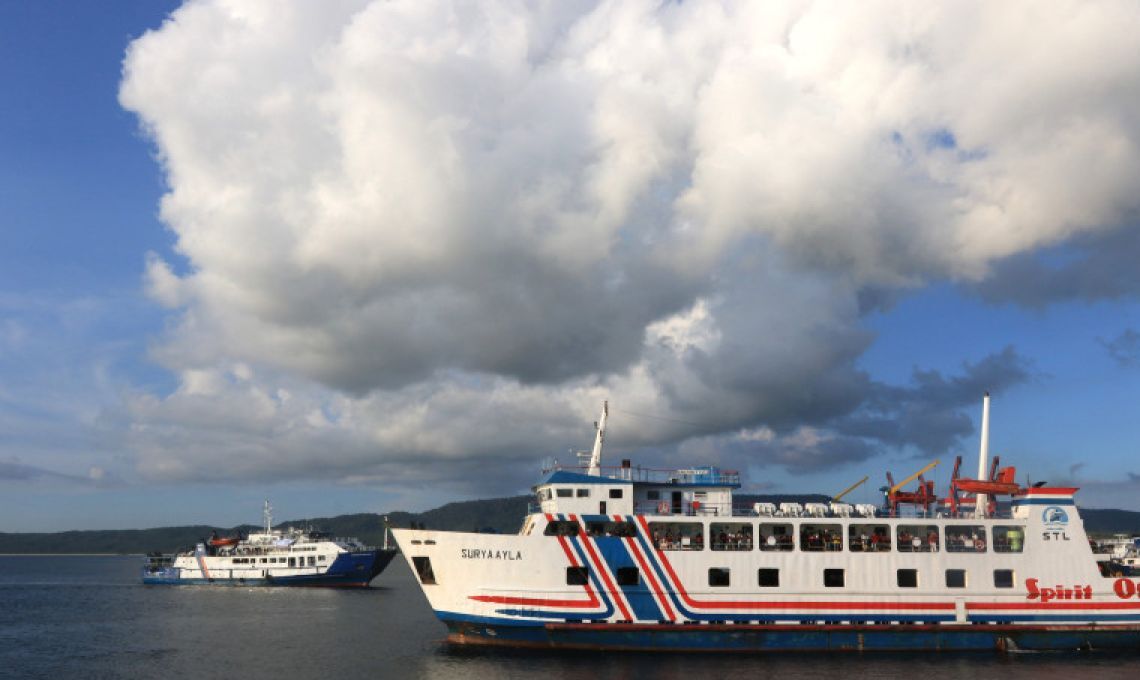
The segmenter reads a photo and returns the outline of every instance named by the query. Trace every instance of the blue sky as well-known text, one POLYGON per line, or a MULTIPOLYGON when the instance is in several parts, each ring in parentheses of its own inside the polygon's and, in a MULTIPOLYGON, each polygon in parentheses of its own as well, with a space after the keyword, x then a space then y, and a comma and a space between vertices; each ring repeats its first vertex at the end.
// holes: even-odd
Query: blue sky
POLYGON ((434 507, 446 501, 526 492, 543 459, 588 446, 600 400, 612 403, 610 453, 656 467, 713 463, 744 470, 748 491, 835 492, 868 473, 867 502, 890 469, 897 478, 939 457, 942 485, 955 455, 975 457, 982 390, 994 392, 991 449, 1026 476, 1081 486, 1084 505, 1139 510, 1140 279, 1133 265, 1140 252, 1140 54, 1133 38, 1140 14, 1133 4, 1057 3, 1028 22, 1016 5, 905 5, 858 12, 824 5, 587 3, 530 8, 346 0, 318 10, 303 3, 33 2, 0 4, 0 446, 0 532, 254 522, 267 496, 285 518, 434 507))

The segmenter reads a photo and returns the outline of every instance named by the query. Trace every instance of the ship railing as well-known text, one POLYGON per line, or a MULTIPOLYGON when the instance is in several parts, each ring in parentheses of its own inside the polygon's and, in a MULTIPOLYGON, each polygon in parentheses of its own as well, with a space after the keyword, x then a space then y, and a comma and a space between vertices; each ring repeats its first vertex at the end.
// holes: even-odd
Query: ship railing
MULTIPOLYGON (((727 503, 709 503, 698 501, 684 501, 676 504, 670 500, 645 500, 634 502, 634 513, 646 515, 670 515, 696 517, 783 519, 844 519, 856 522, 877 519, 922 520, 947 519, 976 520, 972 510, 955 513, 945 509, 924 512, 891 514, 882 508, 869 506, 864 514, 855 512, 838 514, 829 510, 811 513, 801 506, 798 512, 790 510, 786 511, 777 508, 770 512, 758 512, 756 506, 727 503)), ((1003 509, 987 515, 987 519, 1012 519, 1012 513, 1007 509, 1003 509)), ((541 512, 540 506, 532 503, 527 512, 541 512)))
POLYGON ((669 500, 662 500, 658 501, 637 501, 634 505, 634 514, 655 515, 672 515, 696 517, 718 517, 729 518, 742 515, 741 509, 733 507, 731 503, 708 503, 700 501, 686 501, 676 504, 669 500))
MULTIPOLYGON (((740 486, 740 473, 734 470, 723 470, 712 466, 683 469, 663 469, 624 465, 622 466, 600 466, 601 476, 624 481, 665 484, 685 484, 715 486, 740 486)), ((558 471, 567 471, 586 475, 588 468, 584 466, 563 466, 556 463, 542 470, 543 474, 558 471)))

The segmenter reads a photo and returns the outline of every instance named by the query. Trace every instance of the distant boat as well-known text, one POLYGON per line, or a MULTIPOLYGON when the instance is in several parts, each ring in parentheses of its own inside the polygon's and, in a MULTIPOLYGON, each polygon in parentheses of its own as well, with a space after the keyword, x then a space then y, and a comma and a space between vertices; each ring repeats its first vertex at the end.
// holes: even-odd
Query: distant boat
POLYGON ((282 530, 272 530, 271 508, 267 500, 264 509, 264 530, 247 536, 211 537, 198 543, 194 548, 170 555, 155 553, 148 555, 142 571, 142 583, 153 585, 195 585, 202 584, 241 585, 365 587, 384 570, 396 553, 396 549, 387 546, 387 531, 385 527, 385 546, 378 548, 367 546, 355 538, 339 538, 323 532, 293 528, 282 530))
MULTIPOLYGON (((1140 649, 1140 580, 1116 574, 1108 554, 1092 553, 1074 497, 1075 488, 1016 484, 1014 468, 988 463, 988 394, 983 412, 978 479, 961 479, 956 464, 948 497, 941 498, 919 472, 888 490, 883 505, 761 503, 735 508, 732 493, 741 486, 738 473, 709 466, 657 471, 630 465, 604 469, 600 463, 608 410, 603 406, 592 453, 580 454, 585 464, 573 470, 551 465, 534 488, 537 499, 517 536, 423 530, 392 530, 431 607, 457 644, 623 650, 760 651, 787 650, 1068 650, 1095 648, 1140 649), (919 491, 900 490, 918 476, 919 491), (1010 496, 996 503, 993 494, 1010 496)), ((1117 563, 1123 565, 1130 548, 1124 545, 1117 563)))

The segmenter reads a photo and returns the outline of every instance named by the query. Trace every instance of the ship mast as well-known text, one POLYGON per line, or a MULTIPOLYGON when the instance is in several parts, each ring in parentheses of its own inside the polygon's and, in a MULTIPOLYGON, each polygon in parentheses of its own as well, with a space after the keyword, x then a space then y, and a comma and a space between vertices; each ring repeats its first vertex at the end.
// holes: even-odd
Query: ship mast
POLYGON ((272 509, 268 500, 264 500, 263 516, 265 524, 265 534, 267 535, 271 533, 272 509))
POLYGON ((604 401, 601 417, 596 424, 597 434, 587 469, 587 474, 593 476, 600 476, 600 469, 601 455, 603 446, 606 424, 608 413, 608 401, 604 401))
MULTIPOLYGON (((987 469, 988 461, 990 405, 990 396, 987 391, 984 395, 981 429, 981 439, 977 480, 988 480, 988 473, 987 469)), ((975 497, 975 517, 982 518, 986 517, 986 509, 987 495, 979 493, 975 497)))

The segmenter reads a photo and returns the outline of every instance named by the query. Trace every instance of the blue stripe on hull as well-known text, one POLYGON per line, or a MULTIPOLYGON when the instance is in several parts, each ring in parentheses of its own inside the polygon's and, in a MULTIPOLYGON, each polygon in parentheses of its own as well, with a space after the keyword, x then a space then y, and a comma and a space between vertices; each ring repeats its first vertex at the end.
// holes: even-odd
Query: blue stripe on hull
POLYGON ((599 649, 661 651, 773 652, 778 651, 928 651, 1017 650, 1140 649, 1140 626, 1105 627, 968 625, 962 626, 883 625, 859 626, 833 625, 694 625, 578 624, 516 625, 470 617, 460 617, 445 621, 450 629, 449 642, 459 644, 578 649, 599 649))

